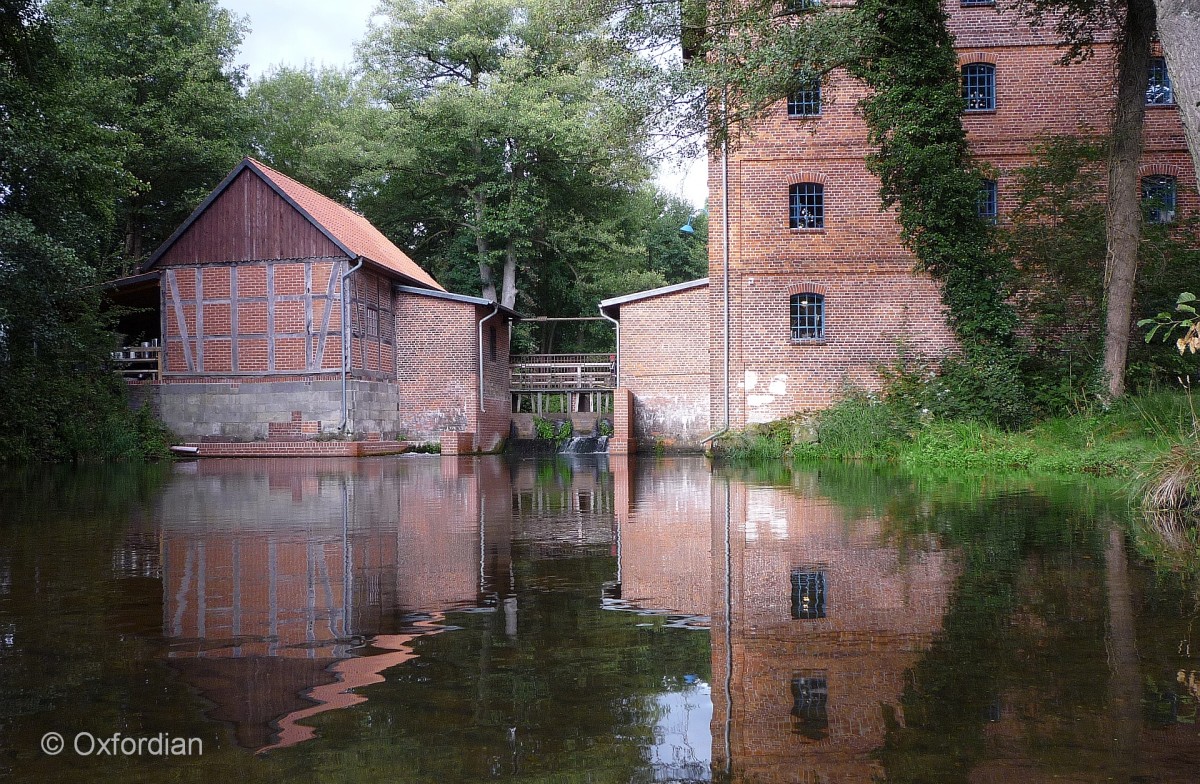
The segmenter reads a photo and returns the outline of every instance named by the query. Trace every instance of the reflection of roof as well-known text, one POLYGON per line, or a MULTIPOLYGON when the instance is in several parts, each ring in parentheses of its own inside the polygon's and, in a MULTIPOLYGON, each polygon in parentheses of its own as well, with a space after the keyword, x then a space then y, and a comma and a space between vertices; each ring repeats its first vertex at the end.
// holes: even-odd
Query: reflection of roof
POLYGON ((250 169, 260 177, 281 197, 305 217, 316 228, 351 258, 361 257, 384 269, 402 276, 419 285, 442 290, 441 286, 365 218, 346 207, 291 178, 251 158, 245 158, 205 200, 166 242, 156 250, 142 269, 149 270, 176 241, 244 170, 250 169))
POLYGON ((629 294, 604 300, 599 303, 599 307, 602 312, 609 308, 617 308, 621 305, 649 298, 671 294, 708 285, 708 277, 699 279, 629 294))
POLYGON ((520 314, 513 310, 497 303, 496 301, 483 298, 451 293, 443 291, 436 291, 408 286, 397 286, 396 290, 405 293, 490 307, 494 306, 507 315, 515 320, 519 320, 523 318, 520 314))

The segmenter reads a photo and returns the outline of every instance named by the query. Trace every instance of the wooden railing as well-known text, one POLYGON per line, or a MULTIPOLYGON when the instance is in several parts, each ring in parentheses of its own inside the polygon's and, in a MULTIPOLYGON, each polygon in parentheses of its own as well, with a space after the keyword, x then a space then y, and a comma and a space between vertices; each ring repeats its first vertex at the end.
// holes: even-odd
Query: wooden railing
POLYGON ((614 357, 608 354, 543 354, 539 355, 514 355, 511 359, 511 388, 513 392, 532 391, 613 390, 616 386, 614 357))
POLYGON ((163 358, 162 347, 155 345, 126 346, 112 353, 111 358, 117 372, 124 378, 131 381, 158 381, 162 378, 163 364, 163 358))

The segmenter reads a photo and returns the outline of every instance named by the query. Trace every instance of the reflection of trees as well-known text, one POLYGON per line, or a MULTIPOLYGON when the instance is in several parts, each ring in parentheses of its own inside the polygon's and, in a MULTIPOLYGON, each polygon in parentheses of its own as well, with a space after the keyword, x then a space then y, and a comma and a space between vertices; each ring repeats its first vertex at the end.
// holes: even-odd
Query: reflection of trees
POLYGON ((708 635, 702 632, 665 629, 660 619, 600 610, 600 585, 616 571, 612 557, 533 559, 523 545, 514 550, 514 577, 519 597, 519 635, 506 635, 504 613, 447 613, 447 622, 463 628, 415 643, 420 658, 389 674, 387 683, 373 688, 371 699, 355 712, 329 716, 318 731, 324 737, 360 737, 367 746, 363 754, 391 765, 395 781, 439 779, 483 780, 500 775, 531 781, 558 779, 567 771, 589 772, 598 780, 634 780, 643 769, 662 710, 652 696, 685 688, 684 675, 709 676, 708 635), (384 736, 371 728, 388 727, 384 736))

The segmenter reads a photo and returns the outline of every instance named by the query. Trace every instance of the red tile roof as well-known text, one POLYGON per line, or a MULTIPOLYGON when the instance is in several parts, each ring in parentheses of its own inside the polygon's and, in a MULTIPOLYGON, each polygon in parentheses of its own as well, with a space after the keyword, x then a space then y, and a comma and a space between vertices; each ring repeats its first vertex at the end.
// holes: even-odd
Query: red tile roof
POLYGON ((287 196, 320 227, 351 252, 417 283, 443 292, 443 287, 386 237, 364 217, 331 199, 256 160, 247 158, 246 162, 287 196))

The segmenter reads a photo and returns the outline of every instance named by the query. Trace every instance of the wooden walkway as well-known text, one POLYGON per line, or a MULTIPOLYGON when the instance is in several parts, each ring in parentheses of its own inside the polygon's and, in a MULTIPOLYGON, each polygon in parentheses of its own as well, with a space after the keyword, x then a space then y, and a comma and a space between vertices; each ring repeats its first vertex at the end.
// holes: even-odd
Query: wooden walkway
POLYGON ((612 412, 612 393, 616 386, 615 369, 615 357, 610 354, 541 354, 537 355, 514 355, 511 360, 511 378, 510 385, 514 413, 533 413, 612 412))

